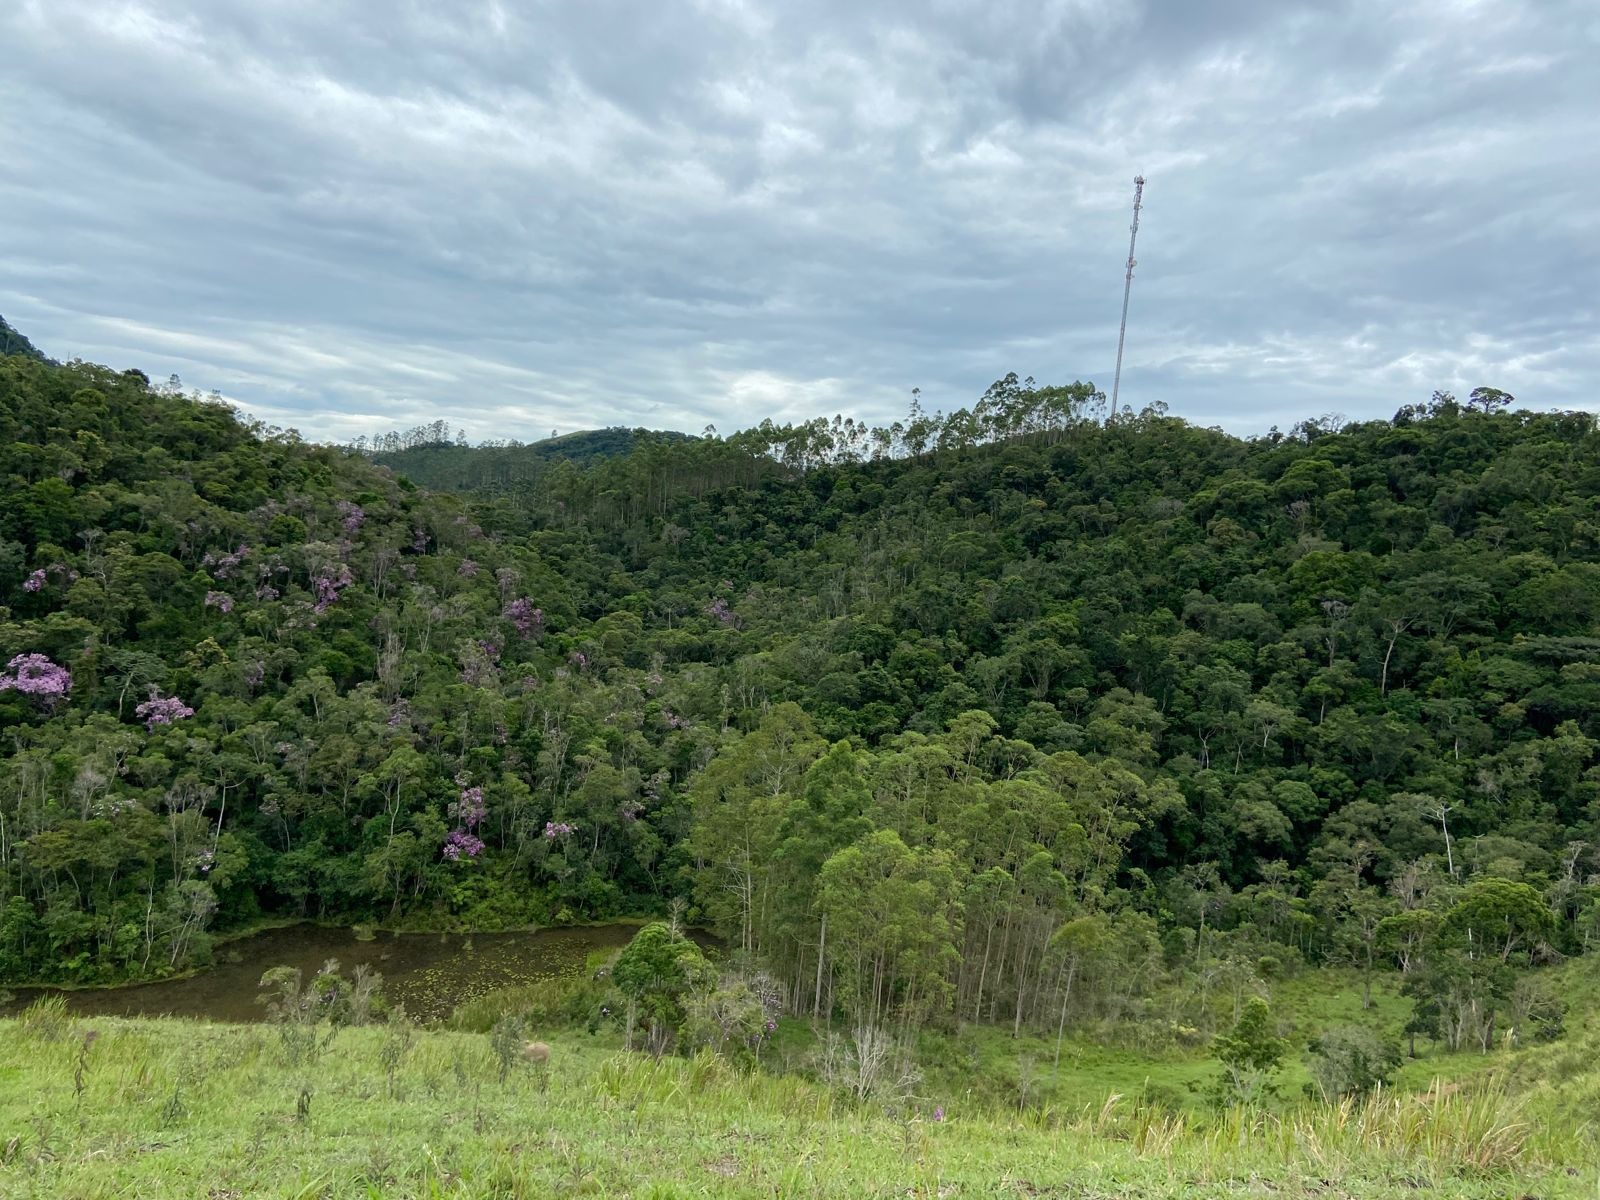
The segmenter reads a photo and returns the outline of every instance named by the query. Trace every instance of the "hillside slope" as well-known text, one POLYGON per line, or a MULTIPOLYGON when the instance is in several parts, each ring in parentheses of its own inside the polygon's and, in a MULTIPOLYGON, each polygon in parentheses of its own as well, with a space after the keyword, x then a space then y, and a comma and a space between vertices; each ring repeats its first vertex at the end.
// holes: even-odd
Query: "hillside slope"
POLYGON ((0 1123, 19 1131, 0 1162, 0 1188, 39 1200, 136 1194, 144 1200, 193 1197, 436 1196, 468 1200, 577 1194, 601 1197, 973 1197, 1060 1196, 1167 1198, 1336 1195, 1357 1200, 1434 1194, 1465 1198, 1531 1194, 1551 1198, 1593 1195, 1593 1165, 1572 1161, 1571 1144, 1518 1103, 1498 1108, 1457 1097, 1386 1099, 1367 1106, 1203 1126, 1124 1102, 1024 1119, 952 1100, 883 1113, 801 1080, 738 1072, 714 1057, 654 1060, 580 1037, 556 1040, 547 1074, 518 1064, 504 1077, 488 1039, 473 1034, 347 1029, 308 1062, 290 1063, 279 1040, 258 1029, 175 1022, 100 1022, 86 1051, 81 1028, 48 1040, 14 1022, 0 1021, 0 1123))
POLYGON ((149 390, 141 375, 11 356, 0 362, 0 709, 0 979, 90 981, 166 973, 206 958, 210 933, 278 915, 492 928, 662 909, 676 898, 768 969, 791 1011, 918 1023, 978 1018, 1043 1032, 1105 1024, 1181 1041, 1202 1038, 1289 964, 1337 962, 1404 974, 1419 1035, 1451 1048, 1559 1035, 1561 1010, 1525 969, 1593 945, 1600 918, 1593 847, 1600 845, 1600 435, 1590 414, 1533 414, 1443 397, 1386 421, 1244 441, 1155 413, 1103 423, 1075 408, 1093 389, 1002 384, 931 440, 914 417, 900 442, 847 422, 644 445, 467 508, 348 453, 244 428, 225 407, 149 390), (1476 965, 1487 937, 1499 966, 1476 965))

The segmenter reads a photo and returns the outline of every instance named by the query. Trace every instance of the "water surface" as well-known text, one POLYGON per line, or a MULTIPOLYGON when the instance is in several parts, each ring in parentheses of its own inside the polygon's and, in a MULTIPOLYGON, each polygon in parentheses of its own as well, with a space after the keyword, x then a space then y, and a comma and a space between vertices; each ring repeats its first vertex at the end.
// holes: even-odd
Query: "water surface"
POLYGON ((440 1022, 464 1001, 496 989, 584 971, 589 953, 623 947, 637 930, 633 925, 613 925, 518 932, 466 934, 380 933, 370 940, 359 940, 351 930, 303 924, 271 930, 217 946, 214 965, 188 978, 102 989, 18 988, 14 1001, 0 1009, 0 1015, 17 1011, 45 994, 62 994, 73 1011, 84 1015, 189 1017, 230 1022, 263 1021, 266 1008, 257 1002, 261 975, 276 966, 300 967, 308 980, 328 959, 336 959, 346 978, 359 963, 383 975, 383 993, 391 1003, 402 1003, 414 1020, 440 1022))

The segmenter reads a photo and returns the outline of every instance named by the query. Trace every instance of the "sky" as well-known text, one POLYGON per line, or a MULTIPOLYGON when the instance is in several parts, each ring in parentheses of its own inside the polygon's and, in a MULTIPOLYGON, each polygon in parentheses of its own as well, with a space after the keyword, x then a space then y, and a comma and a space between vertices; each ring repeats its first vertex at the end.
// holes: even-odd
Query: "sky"
POLYGON ((1498 386, 1534 408, 1600 408, 1600 15, 1594 0, 1143 0, 809 0, 569 0, 0 0, 0 312, 48 354, 134 368, 224 396, 261 420, 334 441, 443 419, 478 441, 620 424, 696 432, 841 413, 880 422, 904 415, 914 386, 929 410, 967 406, 1008 370, 1049 384, 1088 379, 1111 391, 1135 173, 1146 176, 1121 399, 1248 435, 1320 415, 1385 416, 1438 390, 1498 386))

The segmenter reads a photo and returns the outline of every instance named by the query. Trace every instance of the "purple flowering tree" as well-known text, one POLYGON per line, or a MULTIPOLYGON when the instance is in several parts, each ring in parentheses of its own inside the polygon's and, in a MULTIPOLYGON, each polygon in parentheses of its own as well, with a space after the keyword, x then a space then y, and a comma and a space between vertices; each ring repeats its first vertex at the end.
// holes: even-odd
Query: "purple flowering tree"
POLYGON ((144 721, 148 729, 152 730, 159 725, 167 725, 194 715, 195 710, 176 697, 164 697, 160 695, 159 690, 152 688, 149 699, 136 706, 135 715, 144 721))
POLYGON ((16 655, 8 664, 8 673, 0 675, 0 691, 12 690, 38 699, 48 708, 53 708, 67 697, 71 690, 72 680, 68 670, 40 653, 16 655))
POLYGON ((207 591, 204 600, 204 607, 214 607, 224 614, 231 613, 234 606, 234 600, 228 593, 216 591, 207 591))
POLYGON ((542 610, 534 606, 528 598, 520 598, 512 601, 503 608, 502 617, 509 620, 520 636, 526 637, 535 635, 542 630, 543 618, 542 610))
POLYGON ((366 515, 360 505, 347 501, 342 500, 336 505, 341 519, 342 527, 346 534, 353 535, 360 529, 365 520, 366 515))
POLYGON ((326 566, 319 570, 313 579, 313 589, 316 599, 314 610, 317 614, 322 614, 338 600, 341 591, 353 584, 354 578, 348 566, 342 562, 330 566, 326 566))
POLYGON ((31 572, 25 579, 22 586, 25 591, 32 593, 40 592, 46 583, 46 572, 44 568, 40 568, 31 572))
POLYGON ((448 806, 448 815, 456 820, 458 826, 448 834, 442 847, 442 854, 447 860, 456 861, 464 856, 474 860, 485 850, 485 843, 474 832, 487 815, 487 807, 481 787, 468 787, 464 776, 457 776, 457 782, 461 789, 457 799, 448 806))

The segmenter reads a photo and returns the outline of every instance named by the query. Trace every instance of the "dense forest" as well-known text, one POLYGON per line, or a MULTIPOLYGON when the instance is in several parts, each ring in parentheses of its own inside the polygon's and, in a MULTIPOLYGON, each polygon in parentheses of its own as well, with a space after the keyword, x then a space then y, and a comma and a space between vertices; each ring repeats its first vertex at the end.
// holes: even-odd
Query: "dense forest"
POLYGON ((980 1018, 1051 1032, 1086 1020, 1135 1018, 1180 1029, 1236 1016, 1256 981, 1309 961, 1400 973, 1415 1001, 1417 1032, 1454 1047, 1552 1031, 1561 1017, 1529 966, 1587 950, 1600 928, 1596 865, 1600 732, 1600 431, 1592 414, 1517 412, 1504 392, 1440 395, 1379 422, 1311 421, 1252 440, 1190 425, 1162 411, 1109 415, 1092 384, 1045 388, 1008 375, 967 410, 874 428, 845 419, 686 439, 640 438, 623 452, 494 477, 464 496, 426 491, 362 453, 243 423, 228 407, 99 366, 0 358, 0 755, 0 980, 102 981, 167 974, 206 959, 216 933, 286 915, 479 929, 663 911, 676 902, 770 972, 789 1012, 847 1015, 862 1024, 980 1018))

